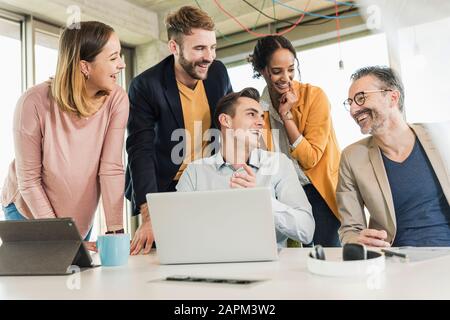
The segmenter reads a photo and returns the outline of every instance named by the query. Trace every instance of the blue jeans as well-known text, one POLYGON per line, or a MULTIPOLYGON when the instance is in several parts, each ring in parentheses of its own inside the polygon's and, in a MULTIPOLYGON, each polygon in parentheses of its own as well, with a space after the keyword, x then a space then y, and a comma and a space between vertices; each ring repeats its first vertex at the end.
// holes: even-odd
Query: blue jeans
MULTIPOLYGON (((5 220, 26 220, 27 218, 22 215, 17 209, 14 203, 12 203, 5 207, 3 207, 4 214, 5 216, 5 220)), ((85 241, 89 241, 92 230, 92 226, 84 240, 85 241)))
POLYGON ((4 214, 5 216, 5 220, 26 220, 26 218, 20 214, 20 213, 17 209, 14 203, 12 203, 5 207, 3 207, 4 214))
POLYGON ((315 231, 312 244, 316 245, 319 244, 325 247, 340 247, 341 245, 338 234, 338 230, 340 226, 340 222, 333 213, 323 198, 312 184, 309 184, 303 187, 311 205, 315 222, 315 231))

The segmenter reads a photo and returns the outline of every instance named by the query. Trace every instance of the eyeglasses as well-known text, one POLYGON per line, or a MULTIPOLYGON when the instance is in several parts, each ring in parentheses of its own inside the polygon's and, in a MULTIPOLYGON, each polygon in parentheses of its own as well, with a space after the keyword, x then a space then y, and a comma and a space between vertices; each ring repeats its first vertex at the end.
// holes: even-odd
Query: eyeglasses
POLYGON ((358 106, 362 106, 365 102, 366 98, 365 94, 370 93, 382 92, 393 91, 392 89, 380 89, 376 90, 371 90, 363 91, 356 93, 353 99, 349 98, 347 99, 343 102, 344 106, 348 112, 350 109, 350 107, 353 102, 354 101, 358 106))

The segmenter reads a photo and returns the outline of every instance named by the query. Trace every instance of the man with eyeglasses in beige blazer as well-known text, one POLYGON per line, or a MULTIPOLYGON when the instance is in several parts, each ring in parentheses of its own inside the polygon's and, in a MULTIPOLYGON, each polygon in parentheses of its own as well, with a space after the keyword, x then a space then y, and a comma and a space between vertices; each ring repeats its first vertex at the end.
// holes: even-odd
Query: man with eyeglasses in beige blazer
POLYGON ((449 138, 442 135, 439 139, 432 139, 431 129, 424 124, 409 124, 405 121, 404 110, 404 91, 402 81, 391 68, 377 66, 361 68, 351 76, 352 84, 349 90, 349 97, 344 103, 363 134, 371 135, 349 146, 342 152, 337 193, 338 210, 342 218, 339 233, 341 243, 355 242, 375 247, 404 246, 450 246, 450 199, 449 164, 439 151, 439 145, 449 138), (370 215, 366 220, 365 207, 370 215))

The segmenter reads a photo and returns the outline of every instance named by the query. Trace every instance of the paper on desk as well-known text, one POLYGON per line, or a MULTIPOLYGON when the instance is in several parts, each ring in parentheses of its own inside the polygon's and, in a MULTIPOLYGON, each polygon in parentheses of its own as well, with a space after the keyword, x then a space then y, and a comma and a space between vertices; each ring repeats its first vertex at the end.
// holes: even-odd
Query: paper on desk
POLYGON ((413 262, 423 261, 448 255, 450 255, 450 248, 448 247, 401 247, 394 249, 393 247, 392 251, 396 251, 401 253, 405 253, 408 257, 408 261, 413 262))

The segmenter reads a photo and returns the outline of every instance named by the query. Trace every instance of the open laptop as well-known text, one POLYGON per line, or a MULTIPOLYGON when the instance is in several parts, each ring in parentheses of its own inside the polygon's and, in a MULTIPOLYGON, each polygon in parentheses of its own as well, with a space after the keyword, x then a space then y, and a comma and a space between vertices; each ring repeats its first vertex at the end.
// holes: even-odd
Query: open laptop
POLYGON ((277 260, 277 248, 270 190, 266 188, 253 188, 249 189, 240 189, 205 191, 160 193, 146 194, 157 248, 157 254, 161 264, 206 263, 264 261, 277 260))

